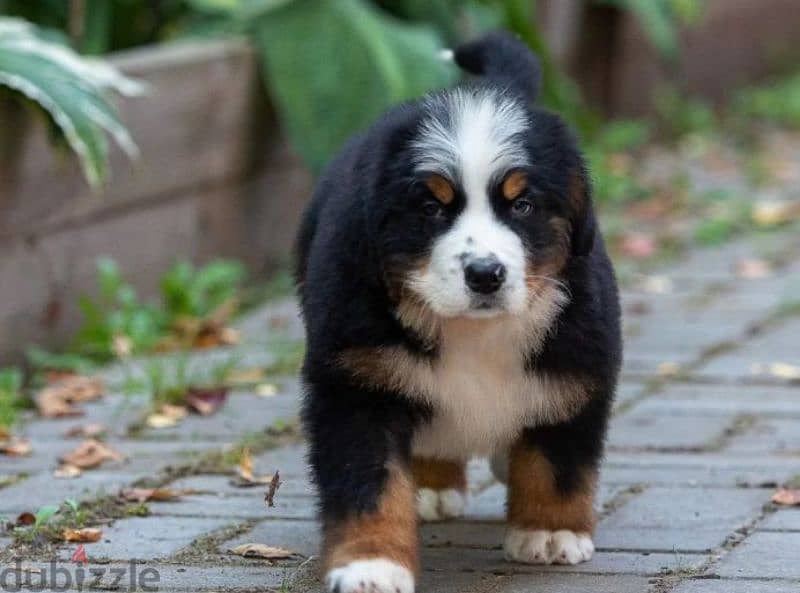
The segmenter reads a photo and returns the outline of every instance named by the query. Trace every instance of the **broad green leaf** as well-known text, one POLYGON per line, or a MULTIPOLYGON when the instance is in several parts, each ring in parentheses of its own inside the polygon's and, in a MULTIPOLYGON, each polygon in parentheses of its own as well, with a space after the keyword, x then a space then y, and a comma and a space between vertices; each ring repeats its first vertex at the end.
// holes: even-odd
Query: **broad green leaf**
POLYGON ((351 134, 364 128, 390 106, 447 84, 456 76, 456 68, 440 59, 439 54, 442 44, 436 34, 427 27, 407 24, 385 14, 364 0, 296 0, 281 8, 267 13, 255 25, 257 42, 261 50, 270 89, 281 113, 287 130, 295 146, 313 168, 319 169, 351 134))
POLYGON ((137 149, 127 130, 122 124, 113 105, 107 100, 107 93, 112 92, 130 96, 143 93, 144 86, 124 76, 111 66, 101 61, 80 57, 69 48, 54 40, 32 25, 20 19, 0 17, 0 84, 20 93, 44 108, 64 135, 66 141, 79 158, 87 181, 93 186, 101 184, 108 176, 108 142, 105 134, 110 135, 121 148, 132 157, 137 156, 137 149))
POLYGON ((35 518, 34 529, 38 528, 47 523, 52 516, 57 513, 59 509, 59 505, 47 505, 39 508, 35 514, 35 518))

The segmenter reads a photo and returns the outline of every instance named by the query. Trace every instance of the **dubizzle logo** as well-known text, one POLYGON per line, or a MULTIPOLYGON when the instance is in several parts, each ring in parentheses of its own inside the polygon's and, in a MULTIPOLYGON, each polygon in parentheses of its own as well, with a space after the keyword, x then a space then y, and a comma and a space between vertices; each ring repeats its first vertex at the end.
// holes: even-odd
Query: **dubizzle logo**
POLYGON ((85 548, 81 543, 72 553, 70 557, 72 564, 58 563, 54 558, 46 565, 23 565, 21 559, 16 559, 14 565, 0 570, 0 593, 16 593, 22 591, 27 591, 35 593, 47 591, 58 592, 87 591, 100 589, 121 592, 141 591, 150 593, 157 592, 161 574, 153 567, 141 567, 134 559, 123 566, 89 566, 85 548))
POLYGON ((76 550, 72 554, 71 559, 73 563, 87 565, 87 558, 85 552, 84 544, 80 544, 76 550))

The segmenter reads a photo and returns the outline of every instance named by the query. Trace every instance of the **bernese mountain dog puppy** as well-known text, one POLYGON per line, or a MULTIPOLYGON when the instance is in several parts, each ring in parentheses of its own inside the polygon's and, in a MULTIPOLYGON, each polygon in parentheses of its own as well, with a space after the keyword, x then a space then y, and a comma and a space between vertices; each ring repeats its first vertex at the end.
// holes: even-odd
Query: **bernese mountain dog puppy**
POLYGON ((615 277, 595 220, 586 168, 574 138, 559 117, 533 105, 539 83, 538 61, 520 41, 505 33, 494 33, 454 50, 454 61, 474 78, 467 83, 394 108, 370 128, 351 140, 323 173, 299 231, 296 273, 307 335, 307 351, 303 369, 305 396, 303 416, 323 524, 323 568, 328 589, 340 593, 413 593, 419 568, 417 521, 456 517, 464 510, 466 493, 465 463, 473 456, 487 456, 508 486, 506 552, 508 560, 538 564, 583 562, 592 557, 593 501, 607 420, 621 362, 620 312, 615 277))

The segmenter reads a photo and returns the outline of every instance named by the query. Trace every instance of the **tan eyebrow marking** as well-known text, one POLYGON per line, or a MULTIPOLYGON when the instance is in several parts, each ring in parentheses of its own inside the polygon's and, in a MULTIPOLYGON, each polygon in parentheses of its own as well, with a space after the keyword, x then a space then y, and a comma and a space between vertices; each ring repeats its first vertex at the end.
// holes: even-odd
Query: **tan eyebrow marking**
POLYGON ((512 201, 520 195, 527 185, 527 175, 522 171, 514 171, 506 177, 502 185, 502 192, 505 198, 512 201))
POLYGON ((433 194, 435 198, 444 204, 449 204, 454 198, 454 190, 451 184, 446 179, 439 175, 434 174, 425 179, 425 184, 433 194))

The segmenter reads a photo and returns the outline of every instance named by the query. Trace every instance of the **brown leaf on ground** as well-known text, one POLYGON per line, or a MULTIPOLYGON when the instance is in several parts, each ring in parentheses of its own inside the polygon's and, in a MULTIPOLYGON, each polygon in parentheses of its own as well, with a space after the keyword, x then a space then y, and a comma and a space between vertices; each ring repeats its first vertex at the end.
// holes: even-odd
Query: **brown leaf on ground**
POLYGON ((800 366, 793 365, 788 363, 779 362, 773 363, 754 363, 750 369, 753 374, 763 375, 766 374, 788 381, 793 382, 800 381, 800 366))
POLYGON ((240 369, 233 369, 225 376, 225 382, 230 385, 248 385, 260 382, 265 378, 265 369, 260 367, 250 367, 252 368, 240 369))
POLYGON ((37 394, 35 401, 40 414, 44 417, 52 418, 57 417, 78 416, 84 413, 73 404, 93 400, 102 396, 104 391, 103 383, 99 379, 78 375, 74 375, 45 387, 37 394))
POLYGON ((780 488, 772 497, 771 501, 779 505, 792 506, 800 506, 800 488, 780 488))
POLYGON ((85 438, 99 438, 108 432, 107 427, 101 423, 94 422, 81 425, 74 426, 65 432, 64 436, 68 438, 74 438, 78 437, 85 438))
POLYGON ((274 507, 274 497, 277 491, 281 484, 279 471, 276 470, 266 490, 264 499, 265 503, 268 507, 274 507))
POLYGON ((261 383, 256 386, 254 391, 257 396, 262 397, 272 397, 277 395, 278 391, 277 386, 272 383, 261 383))
POLYGON ((177 500, 184 495, 194 492, 190 490, 182 490, 167 488, 127 488, 120 491, 120 498, 127 501, 140 503, 149 501, 164 502, 177 500))
POLYGON ((122 461, 124 457, 104 443, 95 439, 88 439, 71 452, 61 457, 60 461, 65 464, 73 465, 81 469, 90 469, 98 466, 107 461, 122 461))
POLYGON ((253 464, 249 449, 245 448, 242 453, 239 463, 236 469, 237 475, 231 482, 232 485, 239 487, 251 487, 261 485, 268 485, 275 479, 275 475, 271 474, 262 476, 255 476, 254 471, 253 464))
POLYGON ((289 559, 297 554, 293 551, 279 547, 269 546, 265 544, 255 543, 248 543, 234 547, 229 550, 230 553, 242 556, 248 558, 259 558, 269 560, 289 559))
POLYGON ((190 388, 187 392, 185 399, 189 409, 203 416, 207 416, 216 412, 227 401, 228 387, 217 387, 208 389, 194 388, 190 388))
POLYGON ((27 526, 32 525, 36 522, 36 518, 34 514, 30 512, 23 512, 16 518, 15 522, 15 526, 27 526))
POLYGON ((766 260, 754 258, 748 258, 737 261, 735 268, 735 272, 738 277, 746 279, 761 279, 771 276, 773 272, 771 265, 766 260))
POLYGON ((32 450, 32 447, 29 439, 25 439, 12 436, 9 436, 4 439, 0 439, 0 454, 2 454, 14 457, 26 456, 30 454, 32 450))
POLYGON ((91 543, 99 541, 102 536, 102 530, 98 528, 88 528, 70 529, 64 529, 62 536, 64 541, 76 543, 91 543))
POLYGON ((82 475, 82 470, 78 467, 74 465, 70 464, 61 464, 53 473, 54 478, 61 479, 69 479, 78 477, 82 475))
POLYGON ((632 233, 623 237, 620 246, 621 251, 626 255, 638 259, 642 259, 652 256, 656 250, 656 241, 652 236, 642 233, 632 233))
POLYGON ((771 227, 789 223, 800 218, 800 201, 772 200, 760 200, 755 203, 752 208, 751 217, 756 224, 763 227, 771 227))
POLYGON ((165 404, 155 413, 148 416, 145 421, 147 426, 151 428, 169 428, 177 424, 188 415, 188 410, 183 406, 178 406, 165 404))

